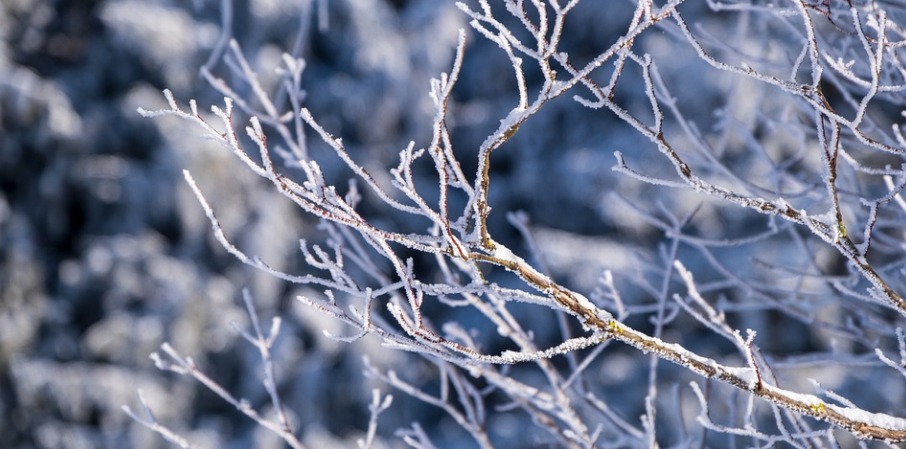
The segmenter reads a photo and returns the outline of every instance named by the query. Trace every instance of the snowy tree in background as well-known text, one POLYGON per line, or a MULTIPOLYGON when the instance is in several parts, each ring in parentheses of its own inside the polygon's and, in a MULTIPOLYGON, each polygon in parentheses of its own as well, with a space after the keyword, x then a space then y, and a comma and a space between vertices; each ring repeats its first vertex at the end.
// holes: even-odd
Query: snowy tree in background
MULTIPOLYGON (((125 408, 132 418, 177 446, 346 447, 893 447, 906 439, 906 234, 906 139, 903 134, 906 81, 906 7, 890 1, 534 1, 350 2, 252 2, 240 8, 226 0, 219 7, 221 22, 199 31, 211 53, 199 73, 221 98, 193 91, 188 80, 138 108, 184 157, 185 197, 200 205, 186 221, 217 242, 214 259, 228 255, 254 270, 231 269, 230 282, 248 282, 239 301, 198 310, 213 322, 199 337, 183 325, 151 356, 158 368, 194 378, 195 390, 245 418, 218 425, 179 422, 186 414, 168 412, 164 393, 142 391, 140 405, 125 408), (225 373, 215 357, 198 362, 197 350, 242 364, 242 372, 225 373)), ((107 21, 123 24, 122 11, 110 7, 107 21)))

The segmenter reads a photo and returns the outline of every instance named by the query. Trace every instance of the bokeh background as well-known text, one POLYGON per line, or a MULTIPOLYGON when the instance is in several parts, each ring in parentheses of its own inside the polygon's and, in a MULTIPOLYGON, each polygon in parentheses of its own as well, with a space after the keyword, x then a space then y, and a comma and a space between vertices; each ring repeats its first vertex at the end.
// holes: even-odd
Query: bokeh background
MULTIPOLYGON (((324 240, 316 224, 238 163, 227 150, 202 138, 201 129, 174 118, 145 119, 135 110, 166 107, 161 90, 168 87, 182 105, 194 97, 203 110, 223 99, 200 78, 198 69, 210 61, 214 73, 232 80, 215 51, 226 30, 241 46, 267 88, 276 89, 281 53, 295 51, 308 62, 303 78, 307 106, 327 129, 344 139, 354 157, 375 172, 397 166, 399 152, 411 139, 424 146, 433 116, 428 80, 449 71, 459 28, 468 29, 468 48, 449 123, 466 173, 474 173, 473 152, 516 102, 512 67, 501 51, 469 29, 467 17, 448 1, 320 0, 236 0, 225 30, 220 0, 4 0, 0 9, 0 448, 161 448, 168 443, 127 417, 121 406, 137 408, 140 389, 160 420, 203 448, 282 447, 274 439, 192 380, 157 371, 148 357, 165 341, 195 360, 222 385, 256 405, 267 406, 257 353, 230 325, 248 326, 240 291, 248 287, 265 322, 275 315, 286 320, 276 352, 283 397, 309 447, 352 447, 366 428, 372 387, 390 390, 362 374, 364 354, 378 367, 403 367, 430 387, 431 367, 365 339, 346 345, 324 337, 323 328, 340 335, 345 329, 292 299, 308 291, 251 271, 230 257, 214 239, 206 217, 182 179, 181 170, 190 169, 213 206, 227 235, 241 248, 286 271, 304 271, 297 239, 324 240)), ((612 172, 614 150, 624 151, 628 162, 655 174, 672 170, 649 144, 605 112, 583 109, 568 97, 553 102, 494 156, 491 229, 497 238, 523 251, 527 248, 505 214, 523 210, 552 275, 578 291, 591 292, 604 268, 630 276, 618 278, 628 304, 652 304, 659 284, 657 270, 664 233, 650 216, 679 217, 698 209, 687 230, 711 238, 731 238, 765 230, 766 220, 756 214, 723 208, 691 193, 654 187, 612 172)), ((748 111, 765 90, 749 84, 705 83, 704 66, 687 46, 669 45, 677 37, 660 32, 643 42, 676 86, 675 96, 702 129, 711 130, 719 120, 715 111, 748 111)), ((561 46, 578 62, 589 60, 620 36, 632 12, 630 3, 586 1, 570 16, 561 46)), ((618 411, 633 420, 642 413, 646 371, 636 352, 614 347, 595 376, 618 411)), ((436 409, 397 393, 393 409, 382 417, 378 447, 399 447, 393 431, 418 419, 440 447, 469 447, 474 443, 436 409)), ((762 330, 761 346, 784 355, 824 351, 827 335, 785 315, 740 314, 734 323, 762 330)), ((872 377, 867 359, 852 360, 866 375, 855 379, 818 358, 799 377, 815 377, 844 391, 860 391, 860 406, 885 406, 903 397, 903 385, 892 381, 868 390, 858 387, 872 377)), ((759 279, 765 260, 802 258, 803 249, 789 246, 791 236, 761 242, 759 246, 717 250, 714 256, 759 279)), ((523 415, 502 413, 490 424, 502 447, 545 447, 543 432, 526 427, 523 415)), ((711 355, 733 352, 690 320, 681 320, 665 335, 711 355)), ((806 258, 827 271, 842 270, 840 261, 827 246, 809 245, 806 258)), ((328 177, 341 184, 342 167, 314 140, 311 148, 328 177)), ((617 94, 633 111, 649 108, 638 84, 628 81, 617 94)), ((694 4, 683 11, 720 32, 740 25, 708 17, 694 4)), ((365 210, 384 227, 414 226, 386 209, 365 210)), ((710 264, 691 250, 683 261, 693 272, 710 264)), ((742 153, 728 155, 734 165, 754 169, 758 163, 742 153)), ((545 328, 556 341, 556 322, 536 323, 542 337, 545 328)), ((542 77, 528 68, 528 83, 536 89, 542 77)), ((702 269, 696 278, 706 282, 719 276, 702 269)), ((668 367, 677 384, 689 374, 668 367)), ((801 170, 817 168, 818 160, 805 160, 801 170)), ((423 182, 433 187, 429 169, 423 182)))

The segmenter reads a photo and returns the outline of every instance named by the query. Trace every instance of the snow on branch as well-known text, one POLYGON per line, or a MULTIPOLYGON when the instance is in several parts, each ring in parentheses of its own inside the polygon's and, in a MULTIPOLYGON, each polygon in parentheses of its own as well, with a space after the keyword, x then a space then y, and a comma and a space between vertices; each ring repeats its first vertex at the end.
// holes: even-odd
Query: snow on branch
MULTIPOLYGON (((861 438, 906 442, 906 419, 862 410, 840 396, 804 394, 781 387, 771 370, 771 360, 756 346, 758 332, 733 328, 728 314, 745 315, 751 302, 732 310, 710 295, 733 287, 747 294, 803 296, 816 284, 839 297, 871 296, 873 303, 842 304, 845 311, 882 304, 899 326, 906 315, 906 303, 901 294, 902 257, 875 257, 879 240, 891 244, 902 231, 905 146, 898 126, 878 117, 875 107, 906 92, 900 57, 906 39, 892 17, 864 6, 848 8, 851 35, 841 31, 841 2, 827 2, 827 9, 798 0, 774 9, 741 2, 708 2, 717 14, 751 13, 791 45, 781 53, 787 59, 739 61, 749 49, 708 38, 704 28, 688 24, 683 0, 671 0, 662 5, 640 0, 611 43, 580 61, 560 48, 569 32, 568 15, 580 2, 506 0, 504 7, 482 0, 456 4, 480 39, 487 39, 512 68, 515 101, 490 122, 493 129, 475 149, 454 149, 453 95, 465 72, 467 32, 460 30, 450 69, 429 83, 433 108, 428 142, 403 144, 396 166, 382 172, 364 161, 303 103, 299 85, 304 62, 287 56, 282 71, 292 110, 281 111, 262 86, 238 42, 230 41, 231 67, 264 110, 258 111, 222 78, 207 77, 225 96, 223 108, 211 107, 216 126, 200 115, 194 99, 185 112, 168 90, 163 92, 170 109, 138 111, 145 117, 175 116, 200 128, 300 209, 320 220, 329 244, 299 243, 306 274, 281 273, 235 244, 218 223, 214 210, 189 172, 183 173, 222 247, 241 262, 274 277, 322 290, 299 296, 299 303, 352 328, 351 334, 324 333, 333 339, 349 343, 375 336, 385 347, 418 355, 435 366, 439 391, 428 392, 400 370, 387 370, 366 362, 367 374, 445 413, 481 447, 494 447, 484 401, 498 390, 563 447, 599 447, 601 437, 615 433, 639 444, 656 443, 658 389, 652 385, 639 426, 618 415, 581 381, 606 345, 616 341, 763 401, 776 413, 808 416, 844 429, 861 438), (651 287, 646 273, 630 279, 607 270, 590 299, 542 264, 531 264, 490 230, 495 156, 502 147, 517 153, 513 138, 557 98, 569 92, 580 106, 604 110, 639 141, 638 148, 616 149, 615 171, 630 181, 708 201, 768 220, 768 231, 714 241, 682 232, 698 208, 674 226, 658 226, 674 248, 663 252, 660 287, 651 287), (651 30, 663 30, 670 46, 684 45, 701 68, 780 98, 737 98, 727 102, 765 102, 765 109, 747 119, 755 129, 747 142, 731 132, 709 137, 685 109, 677 80, 648 48, 651 30), (756 245, 783 234, 806 248, 828 248, 853 275, 845 278, 813 273, 826 268, 812 260, 802 282, 786 290, 743 282, 716 262, 707 248, 756 245), (668 340, 670 321, 681 315, 734 345, 742 366, 668 340), (655 332, 633 320, 641 307, 626 305, 623 283, 639 287, 633 298, 659 291, 655 332), (797 159, 790 161, 765 142, 785 132, 799 137, 797 159), (772 184, 726 160, 740 156, 769 165, 772 184), (431 313, 441 307, 466 310, 491 331, 431 313), (541 341, 538 323, 567 317, 558 342, 541 341), (297 159, 280 164, 268 135, 277 135, 297 159), (687 266, 680 262, 680 244, 697 250, 707 262, 687 266), (251 116, 242 139, 233 127, 233 104, 251 116), (508 371, 525 368, 549 385, 536 387, 508 371), (305 126, 328 152, 310 158, 305 126), (663 172, 643 167, 638 152, 661 158, 663 172), (374 210, 396 214, 402 221, 375 219, 374 210), (353 181, 338 178, 332 166, 352 173, 353 181), (807 130, 771 128, 784 120, 807 130), (664 305, 671 296, 678 303, 667 318, 664 305), (823 16, 834 22, 829 31, 815 23, 823 16), (565 354, 569 373, 554 361, 565 354), (808 185, 808 191, 791 191, 789 185, 808 185), (676 285, 685 286, 685 295, 671 292, 676 285), (460 212, 451 209, 454 200, 465 205, 460 212), (776 120, 770 115, 778 110, 788 115, 776 120), (525 320, 524 308, 532 309, 532 321, 525 320), (695 279, 718 277, 708 285, 695 279), (831 96, 830 84, 844 93, 831 96), (608 424, 593 425, 602 414, 608 424)), ((244 295, 254 332, 239 331, 259 352, 265 367, 265 388, 278 414, 277 422, 265 420, 243 400, 235 398, 167 344, 154 357, 158 367, 195 378, 248 417, 300 448, 283 411, 270 358, 280 321, 263 333, 248 294, 244 295)), ((826 437, 827 431, 773 434, 712 422, 707 396, 692 384, 703 409, 698 421, 706 428, 768 444, 826 437)), ((374 447, 378 416, 391 408, 391 399, 374 389, 367 431, 358 446, 374 447)), ((431 447, 430 439, 417 424, 400 434, 413 447, 431 447)), ((152 414, 138 420, 178 444, 183 442, 157 426, 152 414)), ((902 364, 878 348, 877 359, 903 373, 902 364)), ((792 315, 817 327, 818 309, 792 315)), ((527 220, 510 217, 523 236, 529 236, 527 220)), ((859 325, 849 322, 834 330, 851 336, 859 325)), ((897 328, 900 358, 904 360, 903 333, 897 328)), ((780 299, 768 306, 789 313, 780 299)), ((853 314, 867 322, 873 311, 853 314)), ((536 256, 545 250, 529 240, 536 256)))

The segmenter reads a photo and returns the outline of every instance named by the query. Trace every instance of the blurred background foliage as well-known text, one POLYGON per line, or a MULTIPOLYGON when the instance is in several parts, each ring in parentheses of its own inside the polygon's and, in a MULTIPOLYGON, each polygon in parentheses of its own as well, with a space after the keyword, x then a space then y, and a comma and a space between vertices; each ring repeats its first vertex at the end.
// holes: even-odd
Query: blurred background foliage
MULTIPOLYGON (((164 340, 194 359, 221 384, 258 406, 266 403, 256 351, 240 340, 228 323, 248 324, 238 293, 249 287, 264 317, 280 315, 287 321, 276 353, 283 397, 311 447, 351 447, 367 425, 370 389, 381 385, 363 376, 363 354, 379 367, 393 367, 405 361, 411 378, 429 388, 435 375, 431 364, 386 349, 366 338, 348 346, 323 337, 322 328, 341 335, 345 329, 292 301, 307 290, 250 271, 224 252, 212 237, 209 223, 180 176, 182 168, 191 169, 229 237, 248 252, 285 271, 304 271, 297 239, 323 240, 325 234, 266 183, 238 165, 230 153, 200 138, 200 131, 176 120, 145 120, 135 109, 165 107, 160 90, 170 88, 181 103, 195 97, 202 109, 223 101, 198 75, 223 33, 220 0, 4 0, 0 6, 0 424, 0 448, 160 448, 167 443, 125 416, 120 406, 135 403, 140 388, 160 419, 204 448, 282 447, 275 440, 197 384, 156 371, 148 357, 164 340)), ((715 239, 740 237, 764 228, 766 219, 683 192, 658 188, 612 173, 613 151, 623 150, 628 162, 654 173, 671 169, 649 145, 606 112, 583 109, 569 98, 561 98, 530 120, 492 160, 491 233, 514 248, 526 248, 505 212, 523 210, 553 276, 578 291, 592 291, 603 268, 630 274, 624 299, 631 304, 651 303, 659 273, 648 269, 657 264, 663 231, 646 216, 681 217, 697 209, 685 231, 715 239)), ((429 79, 449 70, 458 32, 469 24, 452 2, 361 0, 317 1, 235 0, 229 30, 269 88, 276 89, 281 54, 298 46, 308 65, 303 76, 307 106, 327 129, 344 139, 354 157, 375 174, 397 165, 399 151, 412 139, 422 146, 431 135, 432 105, 427 95, 429 79)), ((463 74, 455 91, 450 119, 456 149, 467 173, 474 173, 474 151, 516 102, 512 68, 499 49, 470 31, 463 74)), ((683 89, 674 93, 701 129, 723 126, 718 111, 743 111, 764 92, 747 85, 725 90, 719 78, 691 78, 703 64, 688 47, 671 45, 672 36, 659 33, 640 42, 683 89)), ((617 39, 633 10, 629 2, 584 2, 570 15, 561 46, 581 65, 617 39)), ((614 408, 632 419, 643 413, 644 364, 630 362, 636 352, 612 347, 595 380, 610 390, 614 408)), ((817 332, 783 314, 733 316, 739 326, 777 331, 759 333, 761 347, 792 355, 827 349, 817 332)), ((397 393, 393 411, 382 416, 380 434, 386 436, 418 419, 442 448, 471 444, 462 431, 435 409, 397 393)), ((806 257, 833 273, 843 262, 827 247, 790 248, 785 237, 715 253, 754 275, 768 271, 753 261, 806 257)), ((543 432, 519 424, 524 416, 501 413, 490 425, 504 447, 523 447, 543 441, 543 432)), ((667 336, 710 354, 733 351, 700 330, 680 319, 667 336)), ((886 384, 880 389, 860 392, 861 406, 903 397, 903 385, 886 384)), ((365 212, 386 228, 425 226, 400 220, 392 212, 364 203, 365 212)), ((719 31, 738 25, 709 17, 700 5, 689 5, 683 13, 719 31)), ((639 86, 628 83, 617 95, 632 110, 648 108, 639 86)), ((339 185, 348 174, 342 165, 319 161, 327 176, 339 185)), ((796 151, 789 139, 774 133, 778 158, 796 151)), ((732 153, 727 158, 756 173, 760 162, 732 153)), ((693 272, 709 263, 690 250, 684 262, 693 272)), ((806 373, 830 383, 845 377, 840 371, 806 373)), ((539 339, 547 328, 555 342, 558 325, 538 322, 539 339)), ((312 141, 311 156, 322 159, 329 149, 312 141)), ((528 83, 536 88, 542 77, 528 69, 528 83)), ((222 63, 213 65, 214 74, 229 77, 222 63)), ((427 169, 424 186, 436 186, 427 169)), ((695 279, 708 282, 707 271, 695 279)))

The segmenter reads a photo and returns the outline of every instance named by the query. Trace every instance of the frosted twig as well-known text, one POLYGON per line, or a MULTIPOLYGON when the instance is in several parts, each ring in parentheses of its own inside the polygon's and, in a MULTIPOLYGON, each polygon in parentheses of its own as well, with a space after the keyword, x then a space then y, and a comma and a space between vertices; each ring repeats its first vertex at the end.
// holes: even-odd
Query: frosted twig
POLYGON ((177 446, 184 449, 196 449, 196 446, 169 428, 158 422, 152 410, 145 400, 143 392, 139 389, 138 393, 144 416, 140 416, 127 406, 123 406, 122 409, 130 418, 162 436, 164 439, 177 446))
POLYGON ((185 358, 167 343, 163 343, 161 349, 170 360, 165 360, 159 353, 153 353, 151 357, 158 369, 170 371, 182 375, 188 375, 205 386, 209 390, 231 405, 243 414, 254 421, 259 425, 269 430, 278 436, 291 447, 295 449, 304 449, 305 447, 287 426, 285 422, 273 422, 263 417, 244 399, 237 398, 198 368, 194 361, 190 358, 185 358))
POLYGON ((294 432, 291 427, 277 389, 277 381, 275 367, 270 351, 278 337, 281 324, 280 317, 273 317, 272 325, 267 335, 263 334, 251 295, 246 288, 242 293, 244 302, 255 334, 251 335, 233 322, 234 327, 243 337, 247 341, 257 348, 261 357, 265 372, 263 384, 270 398, 277 415, 284 434, 293 436, 294 432))
POLYGON ((372 401, 369 407, 370 417, 366 437, 357 441, 359 449, 371 449, 373 445, 376 434, 379 415, 383 412, 390 408, 393 399, 392 395, 386 395, 382 401, 379 389, 372 389, 372 401))

